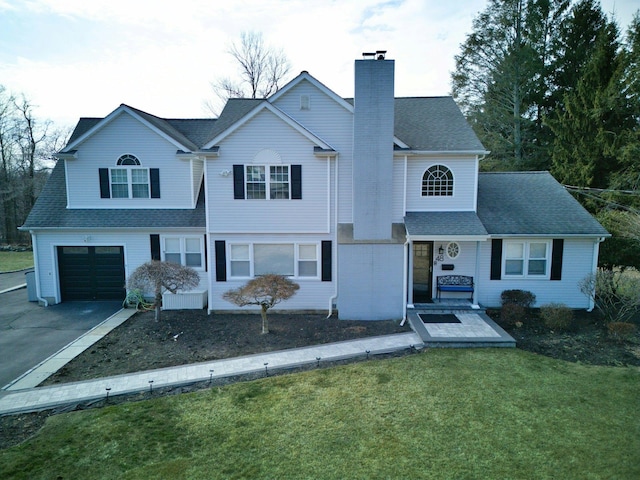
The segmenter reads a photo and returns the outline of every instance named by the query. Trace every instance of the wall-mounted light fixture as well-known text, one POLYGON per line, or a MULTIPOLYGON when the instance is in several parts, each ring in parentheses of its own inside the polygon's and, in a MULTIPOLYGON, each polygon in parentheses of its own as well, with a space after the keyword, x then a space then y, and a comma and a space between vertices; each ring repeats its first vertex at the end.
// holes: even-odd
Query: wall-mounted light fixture
POLYGON ((443 255, 444 253, 444 249, 442 245, 440 245, 438 251, 439 255, 443 255))
POLYGON ((220 175, 224 177, 228 177, 231 173, 231 171, 229 170, 224 170, 220 172, 220 175))

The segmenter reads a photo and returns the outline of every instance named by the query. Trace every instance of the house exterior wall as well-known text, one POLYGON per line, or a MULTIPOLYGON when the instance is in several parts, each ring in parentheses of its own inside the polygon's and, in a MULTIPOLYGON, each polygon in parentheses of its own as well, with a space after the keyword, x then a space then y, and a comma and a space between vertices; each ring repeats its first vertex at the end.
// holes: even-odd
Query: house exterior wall
POLYGON ((403 295, 404 287, 404 245, 400 244, 340 244, 338 248, 338 269, 341 275, 338 287, 338 299, 337 306, 340 319, 351 320, 378 320, 399 319, 403 318, 405 300, 403 295))
POLYGON ((475 158, 451 157, 429 158, 418 158, 410 157, 407 163, 407 189, 406 211, 476 211, 477 171, 477 162, 475 158), (444 165, 453 173, 454 185, 454 196, 436 196, 426 197, 421 194, 423 176, 426 170, 434 165, 444 165))
POLYGON ((191 193, 194 180, 187 161, 176 159, 176 146, 163 138, 124 111, 77 147, 78 158, 65 161, 67 185, 68 208, 189 208, 194 204, 191 193), (160 168, 160 198, 100 198, 99 168, 115 168, 118 158, 125 154, 135 155, 141 162, 140 168, 160 168))
POLYGON ((313 145, 310 141, 270 112, 264 110, 220 143, 220 156, 206 161, 207 177, 208 224, 211 232, 216 233, 329 233, 331 228, 330 187, 330 161, 325 158, 316 158, 313 153, 313 145), (296 200, 246 199, 234 199, 234 174, 221 175, 221 172, 232 172, 235 164, 265 164, 261 159, 265 151, 275 152, 272 158, 279 157, 279 161, 270 160, 268 164, 302 165, 302 199, 296 200))
MULTIPOLYGON (((235 311, 241 308, 234 304, 225 301, 222 297, 225 292, 245 285, 251 278, 233 278, 231 274, 231 263, 230 246, 234 244, 253 244, 257 243, 278 244, 286 244, 297 243, 310 244, 315 243, 319 246, 322 241, 333 240, 329 235, 280 235, 276 234, 262 235, 227 234, 223 235, 211 234, 209 247, 211 280, 209 298, 209 309, 213 311, 235 311), (225 281, 217 281, 216 276, 216 259, 214 255, 216 241, 224 241, 226 249, 225 261, 227 277, 225 281)), ((335 244, 333 244, 332 267, 332 281, 321 281, 321 253, 318 251, 318 274, 317 278, 301 277, 291 277, 292 281, 298 284, 300 288, 292 298, 277 305, 274 309, 300 310, 311 311, 327 311, 331 308, 333 299, 336 295, 337 274, 335 262, 335 244)), ((252 310, 259 311, 259 307, 253 306, 242 307, 242 310, 252 310)))
MULTIPOLYGON (((58 273, 57 246, 122 246, 124 252, 125 274, 126 279, 139 266, 151 259, 150 244, 150 234, 159 232, 130 232, 113 230, 105 231, 87 230, 63 233, 59 232, 38 232, 34 248, 34 256, 40 280, 40 296, 52 304, 59 303, 61 299, 58 273)), ((208 275, 203 269, 198 272, 201 279, 198 289, 208 289, 208 275)), ((194 235, 193 230, 182 234, 194 235)))
POLYGON ((338 184, 339 196, 338 223, 353 223, 352 208, 353 204, 352 196, 353 118, 353 114, 317 88, 308 81, 303 81, 274 102, 275 106, 282 110, 326 142, 338 152, 338 158, 339 180, 338 184), (300 99, 301 95, 308 95, 310 103, 309 110, 300 110, 300 99))
MULTIPOLYGON (((562 271, 562 279, 558 281, 552 281, 548 279, 512 279, 490 280, 491 241, 481 243, 480 269, 480 280, 477 287, 478 302, 485 307, 497 307, 501 305, 500 296, 503 290, 518 289, 530 291, 536 295, 536 307, 553 302, 563 303, 572 308, 581 309, 586 309, 590 307, 588 298, 579 291, 578 283, 591 272, 594 252, 597 243, 592 239, 569 239, 564 240, 562 271)), ((533 239, 531 236, 526 239, 533 239)))

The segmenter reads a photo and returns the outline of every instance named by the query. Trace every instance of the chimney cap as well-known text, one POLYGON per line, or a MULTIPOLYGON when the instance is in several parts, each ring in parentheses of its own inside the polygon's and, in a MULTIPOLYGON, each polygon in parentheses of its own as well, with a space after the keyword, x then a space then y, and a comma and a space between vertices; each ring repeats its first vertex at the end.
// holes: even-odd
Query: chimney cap
POLYGON ((387 52, 386 50, 377 50, 374 52, 363 52, 362 55, 364 59, 369 59, 384 60, 387 52))

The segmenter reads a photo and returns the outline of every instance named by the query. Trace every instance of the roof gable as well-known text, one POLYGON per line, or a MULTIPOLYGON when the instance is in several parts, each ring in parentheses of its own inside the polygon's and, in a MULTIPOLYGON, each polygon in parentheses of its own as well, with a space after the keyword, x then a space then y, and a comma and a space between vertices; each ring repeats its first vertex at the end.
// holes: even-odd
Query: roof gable
POLYGON ((266 100, 262 100, 258 105, 254 107, 214 137, 209 140, 203 147, 204 150, 215 146, 248 122, 261 112, 267 110, 316 145, 327 150, 333 150, 330 144, 321 139, 281 110, 277 108, 266 100))
POLYGON ((273 103, 293 89, 302 82, 306 81, 310 83, 323 93, 333 100, 348 111, 353 113, 353 105, 338 95, 315 78, 306 71, 302 71, 300 74, 268 99, 272 103, 273 103))
POLYGON ((72 150, 92 136, 122 114, 127 114, 136 119, 181 150, 193 150, 197 149, 197 145, 174 127, 166 120, 147 113, 124 104, 121 104, 118 108, 102 119, 87 119, 83 122, 79 122, 71 138, 63 152, 68 152, 72 150))

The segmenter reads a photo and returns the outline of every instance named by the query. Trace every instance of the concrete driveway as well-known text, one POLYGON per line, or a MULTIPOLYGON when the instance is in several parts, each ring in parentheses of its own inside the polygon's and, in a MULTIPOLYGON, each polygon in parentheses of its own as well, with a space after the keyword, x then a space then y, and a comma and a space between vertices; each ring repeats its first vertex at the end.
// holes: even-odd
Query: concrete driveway
MULTIPOLYGON (((20 289, 0 294, 0 388, 5 386, 122 308, 121 301, 68 302, 41 308, 36 302, 29 302, 26 288, 20 289)), ((24 272, 0 274, 0 291, 25 283, 24 272)))

